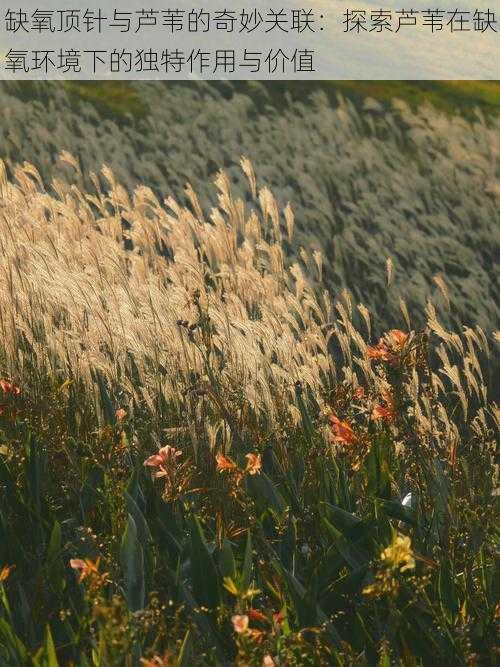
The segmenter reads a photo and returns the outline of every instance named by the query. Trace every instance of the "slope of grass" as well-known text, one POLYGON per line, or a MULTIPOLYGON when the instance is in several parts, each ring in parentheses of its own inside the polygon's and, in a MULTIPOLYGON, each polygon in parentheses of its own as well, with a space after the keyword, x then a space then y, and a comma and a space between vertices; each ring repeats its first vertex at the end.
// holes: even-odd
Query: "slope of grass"
MULTIPOLYGON (((323 81, 301 82, 264 82, 258 87, 252 82, 237 81, 233 82, 212 82, 213 87, 222 92, 227 99, 231 99, 237 92, 250 95, 257 93, 261 113, 269 104, 279 110, 287 106, 287 100, 304 100, 318 92, 324 92, 335 107, 339 92, 362 108, 365 98, 374 98, 382 104, 390 105, 393 99, 405 100, 415 112, 420 106, 429 104, 450 115, 460 114, 467 118, 473 118, 477 109, 487 116, 496 116, 500 111, 500 82, 492 81, 323 81), (265 88, 266 94, 259 92, 258 88, 265 88)), ((148 100, 139 94, 133 82, 121 81, 67 81, 62 84, 76 103, 83 101, 91 102, 105 117, 110 117, 119 122, 126 122, 128 118, 141 118, 149 113, 148 100)), ((31 82, 15 82, 7 85, 9 90, 24 100, 44 99, 44 89, 48 84, 41 85, 31 82)), ((164 86, 171 89, 196 86, 196 84, 185 82, 164 82, 164 86)))
MULTIPOLYGON (((339 93, 351 100, 358 108, 362 108, 365 100, 371 97, 388 108, 394 99, 404 100, 415 112, 423 105, 431 105, 436 109, 450 115, 462 115, 467 118, 473 118, 478 109, 487 116, 496 116, 500 111, 500 82, 462 81, 315 81, 311 82, 269 82, 264 84, 267 94, 267 98, 278 110, 287 105, 287 98, 297 101, 306 99, 318 91, 325 93, 334 107, 337 103, 337 97, 339 93)), ((251 82, 238 82, 227 85, 228 95, 231 88, 249 94, 254 86, 251 82)))
MULTIPOLYGON (((0 148, 10 166, 27 159, 37 166, 49 190, 55 166, 60 180, 74 177, 57 159, 62 148, 76 155, 83 187, 93 187, 90 172, 98 173, 103 164, 109 164, 130 194, 138 183, 146 183, 160 199, 172 194, 185 202, 184 187, 187 181, 195 186, 204 205, 210 203, 209 184, 220 165, 225 166, 236 188, 244 188, 237 162, 242 152, 251 157, 266 183, 274 189, 280 209, 292 200, 297 214, 296 235, 286 249, 286 262, 300 255, 301 247, 313 247, 324 255, 323 276, 327 287, 335 294, 345 288, 378 313, 382 329, 402 324, 393 318, 403 297, 416 326, 422 324, 421 313, 430 294, 440 298, 435 278, 443 275, 454 304, 443 317, 446 323, 476 323, 491 330, 499 327, 497 273, 500 178, 495 146, 500 136, 500 121, 494 116, 467 121, 463 116, 445 115, 428 105, 416 113, 401 101, 388 105, 366 101, 363 109, 342 97, 333 104, 323 91, 308 97, 299 84, 268 87, 258 82, 238 88, 231 84, 133 84, 133 91, 148 112, 128 115, 122 123, 57 84, 37 86, 37 98, 21 100, 0 88, 4 121, 0 126, 0 148), (394 264, 394 285, 388 294, 382 271, 389 256, 394 264)), ((121 84, 114 102, 117 109, 127 110, 129 98, 121 84)), ((425 97, 435 84, 410 84, 425 97)), ((383 99, 384 82, 365 85, 383 99)), ((407 84, 399 83, 401 94, 407 84)))

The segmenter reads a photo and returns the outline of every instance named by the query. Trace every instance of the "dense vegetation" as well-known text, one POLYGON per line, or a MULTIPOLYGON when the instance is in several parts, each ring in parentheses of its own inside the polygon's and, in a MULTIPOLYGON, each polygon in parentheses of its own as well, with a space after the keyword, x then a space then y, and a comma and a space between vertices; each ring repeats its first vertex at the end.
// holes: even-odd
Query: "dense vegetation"
POLYGON ((400 296, 405 299, 415 324, 423 327, 426 298, 442 299, 434 279, 437 274, 447 283, 453 307, 442 315, 446 325, 477 324, 490 329, 498 329, 498 283, 500 174, 498 157, 500 118, 497 114, 500 84, 483 82, 416 83, 390 82, 295 84, 230 83, 164 84, 153 83, 49 84, 4 84, 0 90, 0 154, 10 166, 25 161, 35 164, 48 187, 56 168, 57 180, 72 182, 76 176, 57 160, 62 149, 75 155, 81 172, 76 183, 83 189, 94 188, 89 175, 107 164, 129 192, 138 185, 148 185, 160 200, 172 195, 185 204, 184 185, 190 181, 204 206, 210 206, 210 185, 220 167, 227 171, 236 192, 243 196, 246 190, 238 164, 242 152, 258 165, 261 182, 272 189, 281 208, 292 201, 297 219, 294 241, 284 249, 287 257, 300 255, 300 248, 319 250, 324 255, 323 281, 333 295, 345 288, 377 314, 378 334, 394 326, 400 296), (385 290, 384 269, 388 256, 395 266, 392 291, 385 290), (394 95, 409 102, 391 101, 394 95), (336 100, 339 92, 349 96, 336 100))
MULTIPOLYGON (((491 359, 499 334, 475 325, 448 331, 441 319, 453 308, 444 279, 437 276, 442 305, 428 302, 416 325, 404 299, 392 315, 398 326, 382 331, 378 316, 344 290, 332 295, 321 286, 327 263, 314 242, 290 261, 287 256, 300 223, 289 205, 283 210, 268 188, 259 186, 250 161, 241 160, 249 192, 238 199, 225 173, 216 175, 218 198, 210 212, 187 187, 184 207, 171 197, 163 204, 146 185, 129 192, 107 167, 90 192, 84 189, 80 161, 63 151, 59 160, 69 171, 49 186, 32 165, 0 170, 0 258, 0 663, 8 665, 257 665, 474 665, 494 663, 498 600, 494 572, 497 547, 495 449, 500 412, 491 400, 491 359)), ((476 194, 460 192, 456 204, 472 213, 476 194)), ((381 278, 389 302, 394 276, 390 261, 381 278)), ((356 122, 356 112, 343 106, 338 118, 356 122)), ((443 257, 450 257, 444 237, 443 257)))

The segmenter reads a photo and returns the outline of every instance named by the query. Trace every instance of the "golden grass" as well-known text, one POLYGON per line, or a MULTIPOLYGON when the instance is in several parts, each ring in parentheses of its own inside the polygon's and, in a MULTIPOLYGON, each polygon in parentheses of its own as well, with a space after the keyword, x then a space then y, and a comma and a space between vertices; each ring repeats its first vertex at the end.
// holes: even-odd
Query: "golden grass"
MULTIPOLYGON (((233 407, 242 424, 248 416, 272 428, 301 419, 295 400, 297 383, 320 412, 328 408, 326 398, 336 379, 353 389, 363 381, 383 395, 387 382, 374 370, 366 352, 371 329, 371 315, 363 305, 352 304, 346 292, 335 303, 327 292, 312 286, 321 278, 322 260, 320 252, 301 252, 301 259, 288 266, 282 241, 293 234, 294 220, 290 204, 282 213, 268 188, 257 189, 252 164, 243 157, 242 164, 255 202, 250 206, 232 196, 228 179, 222 171, 217 176, 218 205, 205 215, 191 186, 185 188, 192 207, 184 209, 172 197, 161 204, 149 188, 141 186, 130 196, 106 166, 101 170, 110 187, 103 193, 94 174, 95 194, 88 194, 54 179, 52 195, 46 191, 33 165, 16 166, 12 180, 1 165, 0 264, 0 325, 9 373, 19 379, 32 367, 90 387, 101 404, 103 388, 113 399, 146 406, 152 415, 158 412, 159 403, 178 416, 187 415, 206 433, 210 423, 192 394, 212 396, 217 415, 225 420, 233 407), (362 335, 353 324, 353 308, 359 311, 367 333, 362 335)), ((445 331, 432 304, 428 303, 426 332, 409 332, 416 346, 420 335, 436 334, 443 342, 438 349, 441 367, 428 377, 433 389, 420 392, 417 372, 405 389, 422 429, 434 438, 436 415, 449 443, 457 439, 460 419, 469 420, 469 398, 479 408, 475 426, 486 429, 487 388, 477 356, 489 355, 487 336, 480 328, 466 328, 462 334, 445 331), (438 403, 440 393, 446 400, 455 395, 462 415, 453 422, 438 403)), ((60 158, 78 170, 77 162, 64 151, 60 158)), ((442 276, 435 277, 441 291, 447 290, 442 276)), ((401 302, 403 316, 411 325, 405 302, 401 302)), ((392 276, 392 264, 388 263, 388 281, 392 276)), ((218 429, 216 418, 209 428, 218 429)))

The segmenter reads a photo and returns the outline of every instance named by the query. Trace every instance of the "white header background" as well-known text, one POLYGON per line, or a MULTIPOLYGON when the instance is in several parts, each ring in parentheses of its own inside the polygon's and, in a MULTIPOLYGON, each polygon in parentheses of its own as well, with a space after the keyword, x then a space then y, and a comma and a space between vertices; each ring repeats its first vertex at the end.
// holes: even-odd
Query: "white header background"
POLYGON ((334 80, 407 79, 500 79, 500 0, 454 0, 453 4, 436 0, 402 0, 402 4, 391 0, 381 2, 324 0, 262 0, 221 2, 217 0, 144 0, 140 2, 129 0, 26 0, 0 0, 0 79, 184 79, 189 78, 222 79, 330 79, 334 80), (314 50, 315 72, 276 72, 271 74, 264 68, 257 74, 237 68, 233 74, 208 71, 202 74, 184 71, 180 74, 147 72, 113 73, 108 67, 97 73, 83 67, 80 73, 55 71, 47 74, 39 70, 13 72, 6 69, 6 54, 11 50, 55 50, 73 48, 79 50, 116 49, 180 49, 187 55, 193 50, 214 51, 218 49, 234 49, 242 51, 245 47, 251 51, 267 52, 281 48, 289 54, 296 49, 314 50), (212 12, 229 10, 237 12, 258 10, 264 15, 270 10, 313 9, 315 17, 315 33, 308 30, 286 34, 276 29, 266 34, 263 29, 247 34, 212 30, 208 33, 171 32, 163 26, 146 27, 137 33, 123 33, 104 24, 100 35, 96 32, 44 33, 19 31, 15 33, 6 30, 5 16, 8 10, 26 12, 29 18, 35 10, 58 10, 79 9, 82 13, 87 9, 99 9, 110 19, 115 8, 119 11, 182 9, 188 12, 194 9, 212 12), (394 12, 413 9, 418 12, 437 9, 469 11, 471 32, 454 32, 445 25, 441 31, 433 33, 427 26, 404 27, 398 32, 345 32, 344 17, 346 10, 366 10, 368 18, 371 11, 383 9, 394 12), (495 13, 497 31, 478 32, 473 29, 473 14, 476 9, 495 13))

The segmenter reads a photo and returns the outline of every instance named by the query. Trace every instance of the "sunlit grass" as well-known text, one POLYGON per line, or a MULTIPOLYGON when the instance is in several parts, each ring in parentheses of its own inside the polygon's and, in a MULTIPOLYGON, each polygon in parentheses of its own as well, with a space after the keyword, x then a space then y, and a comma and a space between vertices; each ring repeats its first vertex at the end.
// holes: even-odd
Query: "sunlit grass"
MULTIPOLYGON (((499 335, 475 325, 448 331, 441 323, 441 310, 428 301, 424 327, 413 326, 404 301, 399 304, 401 327, 374 335, 378 316, 343 292, 333 299, 320 284, 324 258, 317 249, 306 249, 290 265, 284 253, 296 227, 292 206, 281 209, 270 190, 259 182, 250 161, 243 157, 240 164, 248 183, 247 198, 235 197, 226 173, 218 173, 213 209, 203 209, 193 188, 186 188, 186 207, 171 198, 162 204, 145 185, 127 193, 109 168, 103 168, 103 185, 90 192, 60 180, 49 195, 36 169, 26 163, 12 174, 1 165, 0 272, 0 664, 16 666, 190 666, 448 665, 492 664, 495 659, 495 619, 498 613, 495 585, 498 405, 493 404, 486 372, 499 335)), ((64 151, 60 157, 79 181, 79 161, 64 151)), ((435 280, 445 302, 451 299, 442 275, 435 280)), ((385 282, 389 291, 394 267, 388 261, 385 282)))

